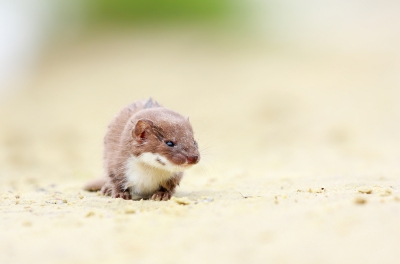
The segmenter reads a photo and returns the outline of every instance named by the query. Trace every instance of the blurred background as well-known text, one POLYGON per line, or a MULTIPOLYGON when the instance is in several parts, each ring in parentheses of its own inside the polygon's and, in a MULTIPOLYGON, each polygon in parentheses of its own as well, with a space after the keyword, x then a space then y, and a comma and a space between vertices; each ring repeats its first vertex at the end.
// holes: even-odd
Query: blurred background
POLYGON ((165 106, 189 116, 202 150, 202 165, 188 173, 201 180, 216 174, 222 182, 234 177, 268 178, 278 175, 289 177, 312 175, 319 177, 371 175, 398 177, 400 173, 400 73, 400 3, 394 0, 374 1, 279 1, 177 0, 97 1, 5 0, 0 2, 0 181, 14 183, 22 179, 83 180, 102 174, 102 139, 109 121, 125 104, 151 96, 165 106))

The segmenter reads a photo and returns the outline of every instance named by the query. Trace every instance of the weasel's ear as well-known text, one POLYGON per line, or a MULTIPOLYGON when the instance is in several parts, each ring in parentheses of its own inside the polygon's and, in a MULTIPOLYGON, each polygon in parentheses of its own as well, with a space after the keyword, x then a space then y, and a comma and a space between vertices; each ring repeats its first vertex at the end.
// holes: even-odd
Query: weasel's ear
POLYGON ((132 131, 132 136, 135 138, 142 139, 142 140, 146 138, 152 130, 152 128, 154 125, 152 121, 147 119, 141 119, 136 123, 135 127, 132 131))

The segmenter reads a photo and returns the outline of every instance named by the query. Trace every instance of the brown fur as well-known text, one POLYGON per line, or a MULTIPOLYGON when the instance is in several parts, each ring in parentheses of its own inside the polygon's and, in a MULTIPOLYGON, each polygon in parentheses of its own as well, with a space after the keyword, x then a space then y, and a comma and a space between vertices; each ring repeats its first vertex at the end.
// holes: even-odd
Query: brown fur
MULTIPOLYGON (((158 154, 165 158, 172 164, 182 167, 182 171, 176 172, 167 180, 159 183, 159 189, 152 195, 152 199, 157 200, 166 200, 170 199, 176 187, 179 183, 183 175, 183 170, 198 162, 200 158, 197 145, 193 137, 193 131, 188 119, 173 111, 163 108, 156 102, 151 99, 137 102, 127 106, 111 121, 104 139, 104 164, 106 175, 106 179, 94 181, 89 183, 85 186, 85 190, 91 191, 101 189, 102 193, 117 198, 131 199, 130 189, 125 187, 128 180, 125 169, 126 163, 129 157, 133 156, 138 157, 142 154, 148 152, 158 154), (175 143, 174 147, 167 146, 166 141, 171 141, 175 143)), ((165 165, 161 160, 157 160, 161 165, 165 165)))

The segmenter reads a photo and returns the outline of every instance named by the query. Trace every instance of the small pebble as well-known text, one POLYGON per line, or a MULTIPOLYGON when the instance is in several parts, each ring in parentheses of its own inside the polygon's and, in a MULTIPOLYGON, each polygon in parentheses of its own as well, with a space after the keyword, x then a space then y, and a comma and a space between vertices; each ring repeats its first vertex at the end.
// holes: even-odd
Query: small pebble
POLYGON ((124 213, 127 214, 132 214, 136 213, 136 209, 132 206, 126 206, 124 209, 124 213))
POLYGON ((190 201, 187 197, 179 197, 181 198, 176 197, 172 197, 172 199, 170 199, 178 204, 183 205, 187 205, 191 203, 191 199, 190 201))
POLYGON ((95 216, 95 213, 93 211, 89 211, 85 216, 86 217, 91 217, 95 216))
POLYGON ((370 194, 374 191, 370 188, 368 187, 360 187, 359 189, 358 187, 358 192, 361 193, 368 194, 370 194))
POLYGON ((356 204, 365 204, 367 201, 365 198, 361 197, 356 197, 354 201, 356 204))

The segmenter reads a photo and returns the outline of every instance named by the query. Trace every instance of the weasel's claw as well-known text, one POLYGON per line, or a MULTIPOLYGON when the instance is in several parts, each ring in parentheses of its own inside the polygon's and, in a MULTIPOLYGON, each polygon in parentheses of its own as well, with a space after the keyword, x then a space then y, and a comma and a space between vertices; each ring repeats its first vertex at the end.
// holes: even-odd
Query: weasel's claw
POLYGON ((152 200, 159 201, 167 201, 171 199, 172 195, 172 193, 168 191, 158 191, 154 193, 150 199, 152 200))
POLYGON ((108 185, 104 185, 101 189, 101 194, 111 196, 112 192, 112 188, 108 185))
POLYGON ((121 198, 126 200, 130 200, 132 199, 131 195, 129 191, 125 191, 123 192, 117 193, 113 195, 113 198, 121 198))

